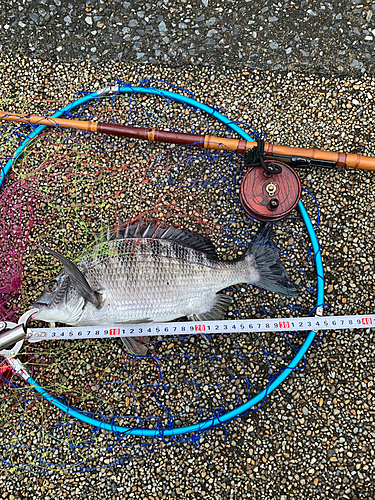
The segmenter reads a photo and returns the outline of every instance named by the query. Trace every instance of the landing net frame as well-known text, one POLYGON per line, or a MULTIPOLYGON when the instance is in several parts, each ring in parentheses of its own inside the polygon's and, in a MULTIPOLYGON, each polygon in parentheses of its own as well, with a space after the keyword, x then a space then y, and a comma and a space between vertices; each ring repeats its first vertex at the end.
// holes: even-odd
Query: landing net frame
MULTIPOLYGON (((38 384, 31 376, 27 380, 31 387, 50 403, 69 415, 96 428, 116 432, 114 433, 155 438, 160 437, 170 437, 205 431, 228 422, 245 414, 264 400, 272 392, 295 370, 314 340, 316 332, 310 330, 305 340, 289 364, 278 373, 266 388, 248 401, 229 412, 196 424, 168 429, 158 429, 153 430, 142 428, 132 428, 119 426, 113 423, 108 423, 89 417, 82 412, 63 403, 38 384)), ((151 94, 159 96, 194 107, 213 117, 236 133, 243 139, 250 141, 255 140, 239 126, 211 106, 201 103, 193 98, 165 90, 142 86, 123 85, 119 83, 104 90, 86 95, 66 106, 53 114, 50 118, 58 118, 108 93, 130 94, 134 93, 141 94, 151 94)), ((324 303, 324 274, 320 248, 311 220, 301 200, 298 204, 298 210, 306 227, 313 250, 313 260, 316 268, 317 282, 317 300, 315 310, 318 314, 324 303)), ((31 133, 27 137, 22 143, 0 173, 0 186, 4 181, 6 176, 16 161, 20 157, 27 147, 47 126, 41 124, 31 133)))

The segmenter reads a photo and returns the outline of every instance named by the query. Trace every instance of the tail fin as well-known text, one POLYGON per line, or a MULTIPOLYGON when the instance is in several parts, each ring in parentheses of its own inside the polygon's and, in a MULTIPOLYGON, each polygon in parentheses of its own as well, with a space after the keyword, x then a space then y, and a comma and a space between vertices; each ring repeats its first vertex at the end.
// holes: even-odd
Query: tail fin
POLYGON ((298 291, 296 287, 288 281, 288 276, 286 271, 279 260, 279 254, 277 250, 269 239, 269 234, 265 237, 265 231, 261 231, 263 232, 255 237, 252 244, 250 244, 241 260, 248 262, 255 280, 250 282, 255 285, 278 294, 294 297, 298 296, 298 291))

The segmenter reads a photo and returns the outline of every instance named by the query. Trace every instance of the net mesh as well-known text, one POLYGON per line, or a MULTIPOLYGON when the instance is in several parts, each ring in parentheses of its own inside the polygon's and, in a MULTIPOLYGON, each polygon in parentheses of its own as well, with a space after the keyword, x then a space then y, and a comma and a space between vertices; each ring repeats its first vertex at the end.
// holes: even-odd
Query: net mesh
MULTIPOLYGON (((103 422, 135 428, 156 429, 155 437, 140 437, 94 428, 60 411, 34 392, 28 384, 5 368, 4 361, 0 394, 0 453, 3 466, 49 473, 83 471, 116 464, 179 442, 200 440, 200 431, 166 438, 165 430, 204 422, 237 408, 267 387, 288 364, 305 340, 306 334, 286 332, 270 333, 224 333, 181 337, 152 337, 147 356, 130 356, 118 340, 55 341, 33 344, 25 342, 19 357, 37 382, 63 402, 103 422)), ((59 273, 61 266, 36 245, 55 249, 72 261, 95 244, 95 237, 104 227, 114 227, 119 219, 131 221, 150 220, 199 232, 213 241, 221 260, 231 260, 241 254, 262 226, 246 214, 239 200, 240 183, 245 172, 243 158, 232 152, 212 152, 190 147, 151 143, 57 128, 47 128, 33 140, 7 176, 0 198, 0 320, 16 320, 40 294, 48 281, 59 273)), ((303 222, 297 211, 287 218, 273 224, 272 239, 280 253, 280 259, 299 292, 298 298, 283 297, 250 285, 236 284, 225 291, 234 300, 225 317, 237 319, 307 315, 313 312, 316 304, 316 277, 313 251, 303 222)), ((196 108, 163 96, 133 92, 129 94, 103 95, 66 115, 82 120, 103 121, 146 127, 238 138, 227 126, 196 108)), ((3 167, 22 141, 33 130, 27 125, 2 123, 0 129, 0 160, 3 167)), ((29 103, 17 97, 0 103, 2 109, 51 116, 42 97, 35 96, 29 103)), ((318 219, 317 205, 311 195, 303 193, 303 201, 315 224, 318 219)), ((147 81, 145 85, 170 89, 166 83, 147 81)), ((250 126, 241 126, 254 135, 250 126)))

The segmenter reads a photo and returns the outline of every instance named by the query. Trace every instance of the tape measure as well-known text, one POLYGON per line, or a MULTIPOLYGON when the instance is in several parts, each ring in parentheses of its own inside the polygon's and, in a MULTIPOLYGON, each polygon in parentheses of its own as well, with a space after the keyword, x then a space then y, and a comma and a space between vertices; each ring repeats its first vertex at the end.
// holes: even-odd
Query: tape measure
POLYGON ((314 317, 234 320, 228 320, 193 322, 179 322, 98 326, 78 327, 40 328, 27 328, 26 338, 31 342, 37 342, 47 340, 60 340, 129 337, 190 335, 203 333, 212 334, 221 333, 258 332, 307 331, 352 329, 357 328, 375 328, 375 315, 324 316, 318 315, 314 317))

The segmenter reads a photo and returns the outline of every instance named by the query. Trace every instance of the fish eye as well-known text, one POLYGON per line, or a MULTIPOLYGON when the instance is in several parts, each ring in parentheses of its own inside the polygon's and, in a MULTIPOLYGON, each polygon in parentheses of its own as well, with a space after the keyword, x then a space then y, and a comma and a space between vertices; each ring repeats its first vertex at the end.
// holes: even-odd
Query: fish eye
POLYGON ((56 289, 58 285, 57 281, 53 281, 49 283, 48 283, 46 287, 46 291, 50 293, 54 292, 56 289))

